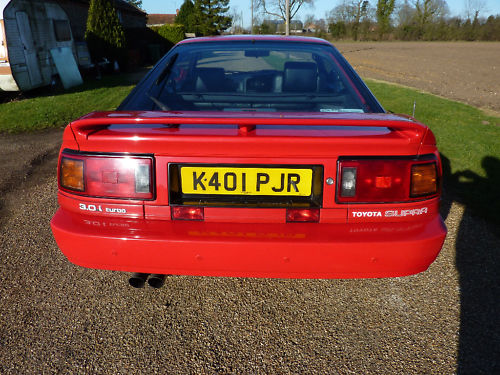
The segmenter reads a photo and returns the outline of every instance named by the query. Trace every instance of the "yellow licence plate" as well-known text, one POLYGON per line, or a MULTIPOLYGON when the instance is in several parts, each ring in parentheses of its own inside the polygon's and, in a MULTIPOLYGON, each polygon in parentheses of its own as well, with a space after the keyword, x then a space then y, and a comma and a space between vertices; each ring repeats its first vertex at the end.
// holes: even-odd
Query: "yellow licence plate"
POLYGON ((250 167, 242 168, 235 167, 189 166, 181 166, 181 181, 182 193, 186 194, 213 195, 241 195, 286 196, 310 196, 312 189, 312 169, 284 168, 270 168, 264 167, 254 168, 250 167))

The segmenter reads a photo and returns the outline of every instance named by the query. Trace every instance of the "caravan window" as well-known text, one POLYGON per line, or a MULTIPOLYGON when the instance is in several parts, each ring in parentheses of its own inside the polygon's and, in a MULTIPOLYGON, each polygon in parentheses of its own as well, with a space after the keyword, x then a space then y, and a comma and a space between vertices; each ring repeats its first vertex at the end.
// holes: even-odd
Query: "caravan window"
POLYGON ((68 20, 55 20, 53 21, 56 40, 59 42, 66 41, 70 41, 71 39, 71 34, 70 25, 68 20))

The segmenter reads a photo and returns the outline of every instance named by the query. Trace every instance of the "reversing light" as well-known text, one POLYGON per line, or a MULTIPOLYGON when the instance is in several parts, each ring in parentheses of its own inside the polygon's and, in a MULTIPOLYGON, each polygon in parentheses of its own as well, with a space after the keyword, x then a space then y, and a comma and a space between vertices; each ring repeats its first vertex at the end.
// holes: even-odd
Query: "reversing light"
POLYGON ((428 164, 421 164, 413 165, 411 169, 411 197, 416 197, 433 194, 437 193, 437 178, 436 163, 430 163, 428 164))
POLYGON ((135 168, 135 193, 149 193, 151 189, 150 183, 151 179, 150 172, 150 166, 146 164, 137 164, 135 168))
POLYGON ((67 157, 62 157, 61 161, 60 170, 60 182, 63 187, 70 190, 80 191, 84 191, 84 162, 81 160, 72 159, 67 157))
POLYGON ((172 220, 185 220, 204 221, 204 207, 178 206, 173 206, 171 212, 172 220))
POLYGON ((341 197, 354 197, 356 193, 356 185, 357 167, 345 167, 342 168, 341 191, 341 197))
POLYGON ((287 209, 286 214, 286 222, 319 222, 320 214, 320 210, 316 208, 314 209, 287 209))

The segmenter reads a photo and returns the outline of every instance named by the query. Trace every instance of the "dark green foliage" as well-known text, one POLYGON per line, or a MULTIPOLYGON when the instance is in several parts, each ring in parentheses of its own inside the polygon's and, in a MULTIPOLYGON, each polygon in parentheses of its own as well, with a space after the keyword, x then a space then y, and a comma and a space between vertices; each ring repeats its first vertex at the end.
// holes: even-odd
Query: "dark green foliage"
POLYGON ((347 35, 347 30, 345 22, 342 21, 338 21, 340 22, 333 23, 329 25, 330 31, 333 38, 337 39, 341 39, 346 37, 347 35))
POLYGON ((111 61, 119 61, 122 66, 125 62, 125 53, 126 43, 124 31, 119 21, 117 13, 111 0, 91 0, 89 10, 87 21, 87 28, 85 34, 85 38, 87 42, 90 53, 94 62, 98 62, 106 58, 111 61))
POLYGON ((185 0, 181 7, 180 6, 179 12, 175 19, 175 24, 183 25, 186 32, 191 33, 196 33, 196 26, 195 22, 196 18, 195 13, 195 8, 193 2, 190 0, 185 0))
POLYGON ((229 9, 229 0, 194 0, 194 4, 191 0, 185 0, 180 9, 174 23, 184 26, 185 32, 194 33, 198 36, 202 36, 217 35, 229 28, 232 23, 232 18, 226 15, 229 9))
POLYGON ((229 0, 195 0, 194 7, 194 21, 196 26, 195 30, 196 34, 201 36, 218 35, 230 27, 232 23, 232 18, 226 15, 229 9, 229 0))
POLYGON ((178 43, 185 38, 185 32, 184 25, 172 25, 166 24, 159 27, 153 27, 152 29, 162 37, 168 41, 174 44, 178 43))
POLYGON ((489 16, 485 23, 480 26, 478 33, 480 40, 500 40, 500 16, 489 16))
POLYGON ((258 31, 259 34, 267 35, 270 34, 275 34, 277 27, 276 28, 277 25, 273 23, 265 21, 260 25, 260 27, 258 31))
POLYGON ((144 27, 140 28, 129 28, 125 29, 125 33, 127 41, 127 46, 129 50, 129 60, 137 65, 152 64, 156 63, 164 54, 170 50, 170 49, 175 44, 161 36, 154 30, 155 28, 144 27))
POLYGON ((388 32, 390 28, 390 17, 394 10, 395 4, 395 0, 378 0, 376 13, 378 26, 379 30, 379 37, 382 38, 384 34, 388 32))

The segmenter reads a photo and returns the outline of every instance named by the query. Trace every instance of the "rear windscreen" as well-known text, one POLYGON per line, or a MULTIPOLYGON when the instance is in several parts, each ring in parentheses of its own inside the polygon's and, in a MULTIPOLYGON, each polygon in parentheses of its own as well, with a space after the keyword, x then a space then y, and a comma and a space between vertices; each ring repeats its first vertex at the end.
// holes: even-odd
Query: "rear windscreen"
POLYGON ((240 42, 211 42, 209 43, 191 43, 177 47, 159 64, 146 82, 122 105, 121 110, 171 110, 194 111, 259 111, 304 112, 379 112, 383 111, 358 77, 331 46, 312 43, 240 42))

